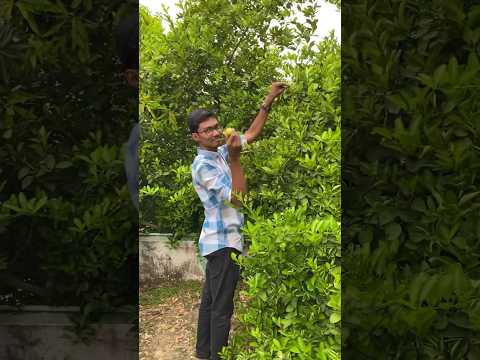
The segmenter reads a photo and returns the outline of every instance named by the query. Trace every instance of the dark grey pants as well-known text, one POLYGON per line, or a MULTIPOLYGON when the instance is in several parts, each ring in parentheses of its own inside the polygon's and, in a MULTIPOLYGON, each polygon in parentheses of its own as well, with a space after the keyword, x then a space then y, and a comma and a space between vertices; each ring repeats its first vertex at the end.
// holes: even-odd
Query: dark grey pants
POLYGON ((220 359, 218 353, 223 346, 227 345, 234 305, 233 299, 240 272, 239 266, 231 259, 231 252, 239 253, 236 249, 230 248, 224 248, 207 255, 206 273, 199 310, 197 333, 196 353, 200 357, 205 358, 209 357, 214 360, 220 359))

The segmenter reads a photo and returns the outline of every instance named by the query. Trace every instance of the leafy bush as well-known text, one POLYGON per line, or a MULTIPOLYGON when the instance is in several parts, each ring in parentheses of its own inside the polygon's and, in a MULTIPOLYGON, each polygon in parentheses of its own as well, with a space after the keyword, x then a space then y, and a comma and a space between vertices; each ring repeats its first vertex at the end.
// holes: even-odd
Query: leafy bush
POLYGON ((479 21, 480 7, 472 2, 446 1, 426 1, 386 2, 361 1, 343 8, 348 21, 344 23, 343 61, 343 112, 344 200, 343 281, 344 356, 360 359, 475 359, 480 357, 480 347, 478 342, 480 299, 478 248, 480 234, 478 193, 479 141, 479 115, 478 87, 480 66, 478 58, 480 35, 479 21))
POLYGON ((339 81, 340 77, 338 45, 332 40, 324 40, 320 51, 302 55, 313 60, 308 66, 292 68, 292 86, 281 103, 277 104, 267 124, 275 129, 270 137, 253 144, 245 160, 249 186, 247 214, 248 221, 243 233, 251 242, 247 257, 240 260, 247 287, 245 294, 248 300, 240 310, 241 330, 233 339, 227 358, 248 359, 294 358, 303 359, 340 359, 340 176, 340 142, 339 81))
POLYGON ((240 307, 240 329, 235 335, 229 349, 225 352, 226 358, 245 359, 270 359, 274 358, 309 359, 340 359, 340 353, 340 269, 338 262, 340 239, 339 222, 332 216, 306 220, 306 206, 299 208, 290 208, 281 213, 276 213, 271 220, 254 216, 245 229, 245 234, 253 240, 249 250, 249 256, 240 259, 247 288, 244 292, 247 302, 240 307))
POLYGON ((68 5, 61 2, 23 0, 16 2, 3 2, 1 6, 0 34, 3 54, 0 60, 0 119, 0 134, 2 138, 0 180, 0 255, 3 260, 1 295, 2 302, 10 304, 80 305, 86 318, 98 310, 121 305, 137 303, 137 285, 135 260, 137 251, 137 215, 130 203, 124 176, 122 143, 126 141, 134 119, 135 92, 127 89, 116 60, 113 38, 115 24, 132 6, 119 1, 100 1, 93 6, 91 1, 75 1, 68 5))

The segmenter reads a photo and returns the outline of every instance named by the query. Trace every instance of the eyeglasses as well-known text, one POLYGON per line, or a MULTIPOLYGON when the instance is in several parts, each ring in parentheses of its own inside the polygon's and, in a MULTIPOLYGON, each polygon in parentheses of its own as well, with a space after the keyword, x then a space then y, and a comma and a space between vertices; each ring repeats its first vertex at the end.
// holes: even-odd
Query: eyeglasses
POLYGON ((222 131, 223 129, 223 127, 217 124, 216 126, 208 127, 200 131, 197 131, 197 133, 204 133, 208 135, 210 135, 215 131, 222 131))

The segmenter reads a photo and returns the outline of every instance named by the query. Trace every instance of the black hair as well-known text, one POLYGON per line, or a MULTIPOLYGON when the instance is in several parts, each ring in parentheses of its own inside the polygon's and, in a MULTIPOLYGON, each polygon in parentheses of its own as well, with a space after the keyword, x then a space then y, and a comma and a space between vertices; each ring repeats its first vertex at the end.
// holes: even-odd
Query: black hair
POLYGON ((139 70, 139 28, 138 13, 134 13, 120 21, 116 29, 116 46, 119 58, 125 70, 128 69, 132 69, 139 70))
POLYGON ((200 123, 211 117, 217 118, 216 114, 214 112, 204 109, 199 109, 192 111, 188 116, 188 125, 191 133, 197 132, 200 123))

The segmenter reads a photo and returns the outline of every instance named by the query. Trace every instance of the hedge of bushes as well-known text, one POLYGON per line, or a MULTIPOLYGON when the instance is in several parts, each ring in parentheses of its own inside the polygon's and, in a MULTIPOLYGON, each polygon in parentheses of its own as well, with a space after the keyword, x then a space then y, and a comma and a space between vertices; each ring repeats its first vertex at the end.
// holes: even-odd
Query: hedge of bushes
POLYGON ((136 92, 128 89, 121 74, 121 68, 116 56, 114 33, 117 21, 136 6, 120 1, 74 1, 69 4, 49 0, 35 1, 2 2, 0 24, 0 45, 2 53, 0 60, 0 135, 1 139, 0 168, 0 298, 2 303, 14 305, 79 305, 82 310, 78 320, 80 327, 100 311, 127 304, 137 305, 137 282, 138 216, 131 203, 125 183, 122 145, 127 139, 136 115, 136 92))
POLYGON ((480 357, 478 334, 480 329, 479 204, 479 118, 480 104, 478 96, 479 76, 480 7, 476 1, 358 1, 344 6, 342 55, 343 65, 343 122, 342 126, 343 184, 342 204, 344 224, 342 243, 343 319, 344 356, 357 359, 475 359, 480 357))

